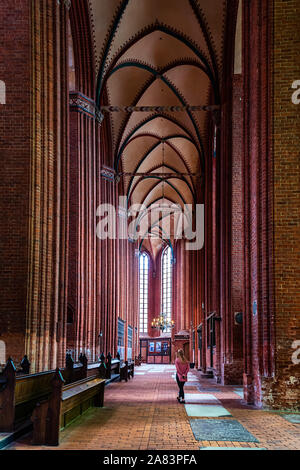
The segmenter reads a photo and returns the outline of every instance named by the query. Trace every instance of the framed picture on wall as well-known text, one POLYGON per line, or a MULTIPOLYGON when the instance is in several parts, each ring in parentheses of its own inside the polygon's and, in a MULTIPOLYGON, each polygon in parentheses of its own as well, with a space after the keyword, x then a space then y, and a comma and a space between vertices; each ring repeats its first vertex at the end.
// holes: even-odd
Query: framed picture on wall
POLYGON ((154 348, 154 342, 149 342, 149 351, 150 353, 154 353, 155 349, 154 348))
POLYGON ((161 342, 156 342, 156 352, 159 353, 161 352, 161 342))

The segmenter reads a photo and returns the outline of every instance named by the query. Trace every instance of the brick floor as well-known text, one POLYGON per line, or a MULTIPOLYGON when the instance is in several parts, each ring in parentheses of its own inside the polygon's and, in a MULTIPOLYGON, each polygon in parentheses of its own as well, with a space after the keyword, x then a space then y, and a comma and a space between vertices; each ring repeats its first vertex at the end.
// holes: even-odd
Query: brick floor
MULTIPOLYGON (((145 371, 146 375, 135 375, 134 379, 126 383, 112 383, 105 390, 105 407, 101 409, 92 409, 73 423, 62 432, 59 449, 64 450, 76 449, 95 450, 139 450, 197 450, 201 447, 238 447, 276 449, 300 449, 300 425, 291 423, 276 413, 259 410, 242 404, 241 397, 234 392, 234 387, 224 387, 217 385, 220 392, 208 392, 220 400, 223 406, 232 414, 232 418, 237 420, 261 442, 257 443, 230 442, 218 441, 195 441, 184 406, 177 402, 177 384, 172 376, 175 368, 168 366, 157 366, 143 365, 135 370, 140 372, 145 371)), ((28 435, 10 445, 6 449, 52 449, 46 446, 40 447, 32 446, 30 442, 32 436, 28 435)), ((202 391, 214 385, 211 380, 201 378, 200 382, 202 391)), ((185 389, 189 393, 199 393, 196 384, 185 389)), ((194 375, 199 376, 198 371, 191 371, 194 375)))

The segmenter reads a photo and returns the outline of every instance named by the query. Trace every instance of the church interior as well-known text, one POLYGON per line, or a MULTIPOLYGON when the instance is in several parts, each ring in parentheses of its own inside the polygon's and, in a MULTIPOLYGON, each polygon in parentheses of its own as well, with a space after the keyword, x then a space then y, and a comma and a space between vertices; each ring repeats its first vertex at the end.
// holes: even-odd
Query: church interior
POLYGON ((0 5, 0 144, 1 166, 0 191, 0 449, 28 449, 55 446, 72 449, 299 449, 300 398, 299 177, 300 32, 299 28, 300 0, 1 0, 0 5), (181 349, 190 368, 184 386, 186 401, 178 404, 175 361, 181 349))

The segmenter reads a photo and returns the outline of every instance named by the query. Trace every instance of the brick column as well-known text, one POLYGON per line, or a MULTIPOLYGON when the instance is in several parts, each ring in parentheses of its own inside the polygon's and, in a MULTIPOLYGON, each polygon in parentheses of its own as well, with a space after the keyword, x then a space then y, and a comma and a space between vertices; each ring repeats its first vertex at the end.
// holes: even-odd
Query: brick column
MULTIPOLYGON (((299 262, 300 258, 299 243, 299 152, 300 104, 296 98, 299 97, 300 65, 299 57, 300 43, 299 21, 300 11, 300 3, 296 0, 274 0, 273 13, 273 54, 272 59, 273 77, 273 115, 268 108, 268 116, 273 116, 273 145, 270 149, 274 156, 263 159, 263 171, 269 186, 273 185, 273 208, 265 192, 263 194, 263 208, 261 220, 265 226, 272 213, 274 214, 273 225, 270 226, 268 235, 274 233, 273 244, 265 241, 265 231, 262 232, 263 242, 263 255, 266 261, 263 267, 263 279, 262 284, 264 292, 269 290, 271 295, 262 297, 262 305, 264 322, 262 328, 263 342, 262 347, 263 353, 262 402, 264 406, 294 410, 299 410, 299 359, 300 321, 299 262), (276 341, 272 340, 273 333, 272 322, 276 333, 276 341), (273 267, 273 276, 269 276, 269 271, 273 267), (273 176, 271 171, 273 163, 273 176), (267 312, 273 313, 266 316, 267 312)), ((271 133, 270 117, 265 129, 271 133)))
POLYGON ((31 199, 29 212, 30 216, 29 273, 27 304, 26 352, 30 359, 33 371, 47 369, 63 365, 66 342, 66 317, 67 261, 68 249, 67 245, 68 223, 68 127, 67 52, 67 18, 68 12, 64 4, 59 5, 55 2, 38 0, 32 3, 32 105, 33 126, 30 184, 31 199))
POLYGON ((6 346, 6 355, 4 362, 9 356, 16 360, 20 360, 25 352, 27 283, 28 269, 28 249, 32 242, 29 238, 29 209, 30 191, 29 180, 32 173, 31 166, 32 153, 31 148, 31 96, 32 92, 31 79, 31 4, 30 0, 19 1, 3 0, 0 4, 0 41, 1 45, 0 64, 0 79, 5 85, 5 104, 0 99, 0 152, 1 156, 0 203, 1 214, 0 229, 1 242, 0 247, 1 268, 0 273, 1 294, 0 305, 1 316, 0 339, 6 346))
POLYGON ((272 291, 271 287, 272 279, 271 257, 272 235, 272 215, 270 210, 272 198, 271 172, 272 158, 271 150, 270 121, 271 112, 270 103, 271 79, 271 64, 270 60, 272 43, 271 35, 272 15, 272 3, 266 0, 255 0, 250 2, 244 1, 243 6, 243 79, 244 97, 243 110, 244 118, 243 135, 244 149, 243 153, 244 187, 244 217, 245 229, 244 234, 245 248, 244 257, 245 261, 244 320, 244 390, 246 402, 261 405, 262 401, 261 390, 261 383, 262 377, 270 377, 273 373, 273 346, 272 291))
POLYGON ((95 293, 96 289, 95 282, 96 258, 95 254, 96 236, 95 230, 96 214, 96 168, 95 164, 96 156, 95 138, 96 132, 96 109, 94 101, 79 92, 71 92, 70 97, 70 221, 69 250, 69 278, 68 303, 75 313, 75 337, 72 341, 75 345, 75 359, 78 359, 80 352, 85 352, 89 360, 93 361, 98 353, 98 337, 99 331, 96 331, 97 315, 95 293))

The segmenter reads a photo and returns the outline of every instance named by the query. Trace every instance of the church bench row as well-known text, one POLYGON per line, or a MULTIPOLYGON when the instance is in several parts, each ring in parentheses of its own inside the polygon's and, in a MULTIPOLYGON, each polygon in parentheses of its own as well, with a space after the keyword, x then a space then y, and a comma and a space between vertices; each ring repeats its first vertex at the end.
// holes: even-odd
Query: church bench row
MULTIPOLYGON (((32 412, 37 402, 49 396, 51 392, 51 384, 55 374, 55 370, 26 375, 17 376, 15 367, 11 358, 9 358, 3 372, 0 376, 0 432, 11 432, 20 424, 30 418, 32 412)), ((81 364, 71 368, 68 366, 60 370, 65 383, 68 384, 82 379, 86 377, 86 366, 81 364)))
MULTIPOLYGON (((24 422, 28 421, 37 403, 48 397, 51 392, 51 385, 55 375, 55 370, 48 371, 32 374, 18 376, 13 361, 9 358, 5 367, 0 377, 0 432, 11 432, 24 422)), ((86 378, 96 377, 101 378, 99 372, 99 362, 96 367, 89 370, 86 357, 81 356, 82 363, 76 364, 67 359, 65 368, 60 369, 61 375, 66 385, 77 382, 86 378)))
POLYGON ((118 353, 116 359, 112 359, 111 355, 108 353, 106 360, 106 364, 104 355, 100 356, 101 362, 100 368, 100 373, 101 377, 104 377, 109 380, 119 378, 120 381, 124 380, 127 382, 130 377, 134 378, 134 367, 135 363, 131 360, 124 361, 120 359, 120 355, 118 353))
POLYGON ((104 388, 106 380, 95 376, 86 378, 71 384, 64 385, 64 380, 58 368, 52 381, 52 392, 48 399, 43 400, 37 404, 33 412, 31 419, 33 423, 33 438, 32 443, 38 445, 44 445, 55 446, 59 445, 59 436, 61 431, 76 418, 84 413, 89 407, 103 407, 104 401, 104 388))
POLYGON ((130 377, 134 378, 134 362, 132 361, 124 361, 123 365, 120 368, 120 381, 124 380, 127 382, 130 377))
MULTIPOLYGON (((9 359, 3 372, 0 376, 0 432, 11 432, 20 424, 29 419, 37 404, 49 398, 52 391, 52 383, 54 379, 56 371, 50 371, 27 375, 17 376, 13 361, 9 359)), ((104 383, 112 379, 118 378, 126 380, 134 375, 134 365, 126 362, 120 366, 120 358, 114 359, 108 356, 106 364, 101 363, 99 368, 99 363, 88 364, 85 356, 80 356, 81 364, 75 364, 70 356, 67 355, 66 364, 66 368, 60 369, 60 373, 66 385, 75 383, 80 386, 79 381, 93 379, 104 379, 104 383)))
POLYGON ((141 366, 142 362, 142 356, 140 355, 138 356, 136 356, 135 359, 135 366, 141 366))
MULTIPOLYGON (((100 367, 98 362, 100 376, 107 379, 107 381, 111 381, 116 379, 120 377, 120 373, 121 361, 120 356, 116 357, 114 360, 109 352, 105 360, 105 357, 103 353, 102 354, 100 358, 100 367)), ((94 367, 93 365, 89 365, 88 367, 94 367)))
MULTIPOLYGON (((26 375, 30 373, 30 365, 31 365, 28 359, 27 355, 25 355, 22 360, 18 362, 19 361, 14 362, 15 367, 17 376, 18 375, 26 375)), ((6 364, 0 364, 0 376, 3 371, 4 371, 6 364)))

